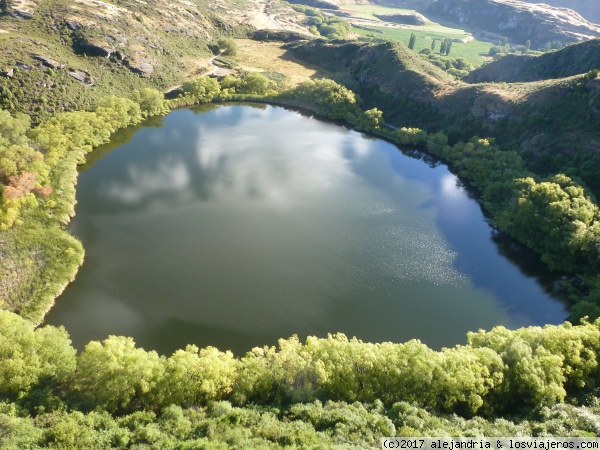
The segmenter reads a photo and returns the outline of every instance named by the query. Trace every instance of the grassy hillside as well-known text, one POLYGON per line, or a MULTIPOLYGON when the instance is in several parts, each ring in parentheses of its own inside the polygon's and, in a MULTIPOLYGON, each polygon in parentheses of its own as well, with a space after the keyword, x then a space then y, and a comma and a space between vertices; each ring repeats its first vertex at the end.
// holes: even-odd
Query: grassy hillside
POLYGON ((158 0, 148 3, 129 0, 112 3, 90 0, 74 3, 63 0, 39 0, 31 5, 31 14, 24 20, 11 6, 0 18, 0 70, 4 76, 0 77, 0 106, 9 110, 26 112, 36 120, 47 117, 55 111, 86 108, 98 97, 109 94, 126 95, 136 88, 147 86, 163 89, 181 82, 187 71, 198 65, 207 65, 210 54, 208 43, 224 34, 243 36, 252 28, 241 20, 244 9, 254 5, 243 0, 228 3, 230 9, 226 15, 216 4, 204 0, 173 2, 158 0), (236 7, 241 10, 234 14, 236 7))
POLYGON ((492 82, 523 82, 562 78, 586 73, 591 70, 600 68, 600 41, 598 39, 568 46, 562 50, 537 56, 519 55, 508 55, 472 72, 463 80, 471 83, 492 82))
POLYGON ((402 44, 389 42, 368 44, 357 43, 326 43, 322 41, 294 44, 287 46, 288 51, 293 55, 308 63, 323 67, 333 72, 338 71, 343 71, 355 77, 360 81, 376 84, 384 91, 409 96, 414 99, 427 100, 437 91, 445 86, 454 82, 454 77, 434 66, 402 44))

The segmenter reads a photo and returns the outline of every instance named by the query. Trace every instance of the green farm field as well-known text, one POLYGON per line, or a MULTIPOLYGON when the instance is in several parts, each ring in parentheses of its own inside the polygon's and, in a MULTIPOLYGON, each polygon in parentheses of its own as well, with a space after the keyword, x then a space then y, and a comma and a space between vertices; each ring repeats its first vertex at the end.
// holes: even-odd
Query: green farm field
MULTIPOLYGON (((451 34, 411 29, 383 27, 378 27, 374 26, 370 28, 377 31, 366 30, 361 28, 353 27, 353 31, 363 36, 367 36, 390 40, 400 41, 407 45, 409 41, 411 33, 415 33, 417 38, 414 49, 416 53, 426 48, 430 49, 433 39, 437 39, 435 51, 439 51, 440 45, 440 40, 447 38, 456 38, 457 36, 451 34)), ((488 54, 490 49, 493 45, 492 43, 474 39, 466 43, 458 42, 453 42, 450 56, 457 58, 463 58, 476 67, 481 66, 485 61, 483 57, 488 54)))
MULTIPOLYGON (((399 41, 408 44, 411 33, 415 33, 417 40, 415 47, 416 52, 426 48, 431 48, 432 39, 442 40, 446 38, 458 39, 474 39, 465 43, 454 42, 450 56, 457 58, 463 58, 476 67, 481 66, 485 61, 483 56, 487 54, 493 44, 488 42, 478 40, 473 38, 469 29, 445 22, 438 22, 426 17, 427 23, 422 26, 409 26, 401 27, 397 25, 393 27, 369 25, 368 27, 378 31, 370 31, 355 27, 353 29, 358 35, 377 37, 383 39, 399 41)), ((413 14, 416 10, 373 5, 344 5, 340 7, 345 12, 351 13, 354 17, 377 21, 383 25, 387 23, 377 18, 372 14, 413 14)), ((439 41, 435 47, 439 51, 439 41)))

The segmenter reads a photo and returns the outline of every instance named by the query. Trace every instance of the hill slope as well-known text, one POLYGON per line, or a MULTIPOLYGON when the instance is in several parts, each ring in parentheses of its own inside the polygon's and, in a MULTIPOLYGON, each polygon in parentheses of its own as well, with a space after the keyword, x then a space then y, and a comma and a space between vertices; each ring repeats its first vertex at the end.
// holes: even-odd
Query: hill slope
MULTIPOLYGON (((365 99, 366 108, 376 106, 382 110, 387 120, 398 125, 425 128, 431 131, 442 129, 447 131, 452 141, 467 140, 474 135, 497 138, 502 145, 519 149, 531 170, 544 176, 551 173, 564 172, 580 177, 596 195, 600 195, 600 174, 595 168, 600 159, 600 78, 584 75, 526 83, 492 84, 469 84, 456 80, 400 44, 346 44, 315 41, 307 44, 295 44, 288 47, 289 51, 300 60, 332 71, 341 70, 353 80, 346 82, 365 99)), ((597 40, 546 56, 560 58, 572 51, 576 55, 578 47, 593 48, 597 40)))
POLYGON ((533 49, 543 48, 548 43, 555 41, 565 44, 600 37, 600 26, 591 23, 572 10, 556 8, 541 4, 532 4, 516 0, 438 0, 426 8, 425 13, 433 16, 505 37, 514 43, 524 45, 529 39, 533 49))
POLYGON ((308 43, 301 43, 288 46, 288 50, 295 56, 308 63, 320 66, 333 72, 344 71, 357 79, 360 83, 377 85, 382 91, 398 96, 406 95, 414 100, 425 101, 430 100, 436 92, 448 85, 454 83, 454 77, 435 66, 399 42, 391 43, 367 44, 354 42, 344 43, 326 43, 321 40, 308 43))
POLYGON ((593 40, 569 46, 559 51, 538 56, 518 55, 508 55, 497 61, 481 67, 470 73, 464 80, 470 83, 493 82, 524 82, 567 77, 585 73, 594 69, 600 68, 600 40, 593 40))
POLYGON ((572 9, 588 20, 595 23, 600 23, 600 2, 593 0, 545 0, 541 1, 535 0, 523 0, 529 3, 543 3, 555 7, 572 9))
MULTIPOLYGON (((186 72, 198 66, 207 66, 211 53, 208 47, 210 41, 224 35, 242 36, 252 29, 251 25, 257 16, 254 11, 265 6, 249 0, 238 0, 224 4, 200 0, 154 0, 150 3, 128 0, 111 3, 98 0, 81 0, 74 2, 63 0, 39 0, 24 2, 6 0, 0 19, 0 106, 10 110, 14 107, 37 118, 55 111, 86 107, 96 96, 112 94, 128 95, 135 86, 149 86, 161 89, 180 83, 186 72)), ((268 15, 262 14, 268 26, 268 15)))

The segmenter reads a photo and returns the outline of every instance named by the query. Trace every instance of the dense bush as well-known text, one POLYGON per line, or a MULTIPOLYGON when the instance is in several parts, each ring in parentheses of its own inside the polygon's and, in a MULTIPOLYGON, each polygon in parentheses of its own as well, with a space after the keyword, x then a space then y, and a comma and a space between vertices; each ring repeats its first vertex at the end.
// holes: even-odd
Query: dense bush
POLYGON ((304 21, 304 24, 309 27, 309 31, 318 36, 322 36, 330 40, 342 40, 346 38, 351 29, 350 24, 342 18, 334 16, 326 16, 319 11, 312 8, 300 5, 291 5, 296 11, 304 13, 307 17, 304 21))
POLYGON ((308 81, 293 89, 282 93, 279 97, 283 100, 297 103, 302 106, 312 109, 318 114, 334 120, 345 120, 353 124, 361 111, 359 107, 361 102, 360 97, 356 96, 352 91, 343 86, 331 80, 323 79, 308 81))
POLYGON ((74 276, 83 259, 83 249, 80 243, 63 228, 74 213, 77 166, 94 147, 106 142, 115 130, 137 123, 149 116, 164 114, 170 110, 161 93, 151 88, 133 92, 131 100, 112 96, 101 99, 88 111, 56 113, 49 119, 33 128, 25 114, 12 115, 0 109, 0 244, 2 251, 0 262, 0 304, 2 308, 18 312, 34 321, 39 322, 54 299, 74 276))
MULTIPOLYGON (((296 443, 325 442, 332 437, 336 439, 368 438, 412 432, 466 432, 464 418, 481 412, 489 417, 543 407, 554 408, 570 395, 582 397, 599 379, 600 321, 593 324, 531 327, 513 331, 498 327, 489 332, 469 333, 467 345, 435 351, 415 340, 402 344, 369 344, 340 334, 323 339, 309 337, 304 345, 295 337, 280 340, 278 347, 255 348, 239 359, 213 348, 199 349, 191 345, 167 358, 136 347, 132 339, 112 336, 102 342, 93 341, 77 356, 64 329, 50 326, 34 329, 31 323, 10 312, 0 310, 0 392, 5 399, 14 403, 0 406, 0 422, 18 424, 22 427, 0 433, 0 439, 14 439, 21 431, 35 439, 47 438, 48 429, 69 435, 80 426, 84 434, 76 433, 68 439, 92 439, 99 427, 108 431, 107 439, 158 439, 163 432, 176 439, 212 436, 195 422, 200 418, 236 415, 232 424, 259 426, 248 414, 258 419, 269 413, 270 433, 261 436, 277 440, 275 430, 295 424, 303 430, 296 443), (336 435, 321 435, 314 430, 336 430, 336 435), (449 413, 457 414, 449 421, 438 418, 449 413), (65 410, 95 413, 85 415, 75 412, 64 414, 65 410), (35 417, 34 422, 27 418, 27 411, 35 417)), ((598 417, 587 421, 581 420, 581 430, 593 431, 600 428, 598 417)), ((505 424, 501 430, 515 430, 517 426, 505 424)))
POLYGON ((264 95, 273 92, 277 87, 276 83, 260 73, 252 72, 240 78, 229 75, 223 78, 220 83, 223 90, 231 94, 243 94, 264 95))
POLYGON ((463 58, 455 58, 448 56, 444 56, 433 53, 425 53, 429 61, 436 66, 444 70, 454 76, 461 78, 470 73, 474 68, 468 61, 463 58))

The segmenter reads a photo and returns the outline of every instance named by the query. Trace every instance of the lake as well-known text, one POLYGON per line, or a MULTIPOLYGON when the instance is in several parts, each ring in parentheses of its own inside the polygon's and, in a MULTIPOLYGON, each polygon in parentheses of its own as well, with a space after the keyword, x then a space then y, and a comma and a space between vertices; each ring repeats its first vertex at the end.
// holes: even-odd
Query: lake
POLYGON ((208 105, 194 110, 181 110, 115 134, 111 144, 97 150, 82 169, 77 190, 78 203, 71 230, 84 244, 87 256, 75 282, 66 289, 45 322, 67 327, 76 348, 112 334, 132 336, 140 347, 167 355, 191 342, 201 347, 211 345, 241 354, 255 346, 271 345, 294 334, 324 337, 337 331, 369 342, 420 340, 436 349, 466 342, 466 332, 502 325, 512 328, 533 324, 560 323, 568 316, 566 304, 555 296, 558 275, 546 271, 536 256, 489 226, 478 204, 446 166, 427 162, 419 152, 404 154, 393 144, 277 106, 208 105))

